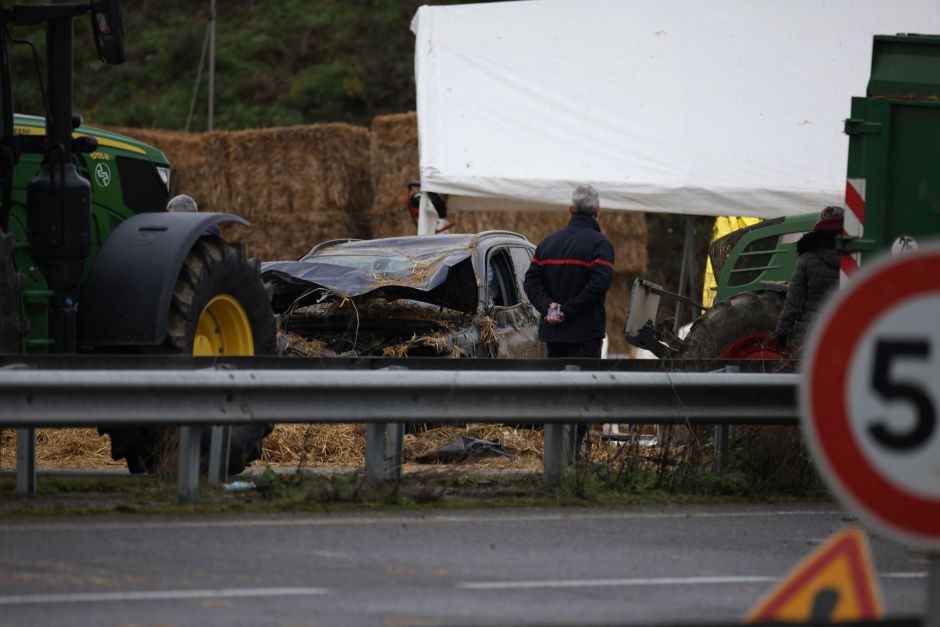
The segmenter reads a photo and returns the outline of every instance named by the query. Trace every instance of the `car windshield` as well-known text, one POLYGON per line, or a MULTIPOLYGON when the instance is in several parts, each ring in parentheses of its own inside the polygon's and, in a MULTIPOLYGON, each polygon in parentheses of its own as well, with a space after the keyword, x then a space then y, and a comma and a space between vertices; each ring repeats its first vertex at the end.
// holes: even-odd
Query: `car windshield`
POLYGON ((418 257, 357 254, 322 254, 304 258, 303 261, 310 263, 328 265, 359 272, 364 276, 381 276, 400 279, 411 279, 411 282, 420 283, 426 268, 444 260, 450 253, 450 251, 428 255, 423 255, 418 257))

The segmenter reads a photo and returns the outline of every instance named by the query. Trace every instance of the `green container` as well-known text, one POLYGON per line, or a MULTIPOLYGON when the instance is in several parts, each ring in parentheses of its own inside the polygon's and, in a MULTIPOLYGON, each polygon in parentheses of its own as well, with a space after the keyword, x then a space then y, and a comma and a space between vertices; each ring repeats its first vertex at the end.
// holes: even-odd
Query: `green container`
POLYGON ((844 241, 844 250, 860 252, 861 263, 874 256, 913 243, 921 244, 940 235, 940 83, 940 36, 894 36, 876 36, 874 40, 871 77, 865 98, 852 98, 851 118, 845 121, 845 131, 850 137, 847 174, 852 196, 857 193, 859 202, 847 202, 850 211, 859 217, 861 233, 851 233, 851 215, 846 227, 855 238, 844 241))

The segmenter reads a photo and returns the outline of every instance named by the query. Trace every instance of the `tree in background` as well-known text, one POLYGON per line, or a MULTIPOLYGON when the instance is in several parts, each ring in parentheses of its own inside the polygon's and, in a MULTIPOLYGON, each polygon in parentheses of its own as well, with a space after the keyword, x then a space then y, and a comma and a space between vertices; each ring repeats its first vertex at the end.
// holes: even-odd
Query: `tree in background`
MULTIPOLYGON (((253 0, 217 1, 214 128, 238 129, 338 121, 367 125, 375 115, 408 111, 415 109, 414 38, 409 25, 419 5, 446 3, 439 0, 280 0, 272 3, 253 0)), ((89 122, 104 125, 183 130, 188 115, 209 16, 209 0, 140 0, 124 3, 127 62, 121 66, 106 66, 96 62, 92 43, 76 40, 75 107, 89 122)), ((16 111, 42 114, 42 103, 31 54, 25 46, 14 46, 16 111)), ((191 130, 206 129, 206 74, 204 70, 191 130)), ((30 38, 44 57, 44 38, 33 29, 13 34, 30 38)), ((446 4, 463 3, 459 0, 447 0, 446 4)))

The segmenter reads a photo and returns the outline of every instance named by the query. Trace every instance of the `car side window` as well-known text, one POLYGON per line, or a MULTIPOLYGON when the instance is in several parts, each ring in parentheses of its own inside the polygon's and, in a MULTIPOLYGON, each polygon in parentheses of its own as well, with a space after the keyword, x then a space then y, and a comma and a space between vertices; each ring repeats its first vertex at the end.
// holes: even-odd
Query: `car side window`
POLYGON ((510 249, 516 277, 518 290, 521 298, 525 300, 525 295, 523 283, 525 275, 531 265, 531 261, 534 256, 535 248, 517 246, 510 249))
POLYGON ((487 287, 490 303, 495 307, 510 307, 516 305, 519 301, 519 292, 518 284, 513 267, 513 260, 508 250, 503 248, 491 250, 488 256, 487 263, 487 287))

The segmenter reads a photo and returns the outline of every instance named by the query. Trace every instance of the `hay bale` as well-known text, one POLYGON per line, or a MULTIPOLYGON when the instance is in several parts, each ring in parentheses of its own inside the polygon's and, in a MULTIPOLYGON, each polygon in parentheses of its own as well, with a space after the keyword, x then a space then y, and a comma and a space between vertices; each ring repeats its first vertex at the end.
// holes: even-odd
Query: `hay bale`
POLYGON ((609 343, 608 348, 608 354, 633 354, 635 349, 624 340, 623 327, 625 322, 631 287, 635 275, 627 272, 616 272, 606 298, 605 307, 607 319, 606 329, 609 343))
POLYGON ((226 237, 244 243, 250 255, 266 259, 289 259, 299 257, 315 244, 328 239, 351 237, 365 238, 370 236, 369 215, 372 199, 369 151, 371 135, 368 129, 345 124, 322 124, 246 131, 222 131, 194 134, 150 130, 114 129, 164 150, 172 166, 171 193, 188 193, 198 202, 201 210, 227 212, 242 216, 252 223, 250 231, 235 225, 224 226, 223 233, 226 237))
POLYGON ((372 178, 373 200, 370 212, 371 238, 381 238, 416 234, 416 227, 405 204, 408 181, 419 179, 419 163, 416 113, 409 113, 378 116, 373 119, 371 130, 370 159, 372 178))
MULTIPOLYGON (((63 429, 39 428, 36 432, 36 463, 39 468, 48 469, 81 469, 115 467, 123 467, 125 462, 112 460, 110 454, 110 441, 107 436, 98 434, 95 428, 63 429)), ((0 469, 13 470, 16 466, 16 432, 12 429, 2 429, 0 433, 0 469)))
POLYGON ((154 129, 138 129, 118 127, 110 127, 111 131, 123 134, 153 146, 160 150, 165 154, 171 165, 170 194, 188 193, 202 206, 208 201, 201 189, 206 176, 201 134, 154 129))
MULTIPOLYGON (((536 244, 552 233, 565 227, 570 217, 566 210, 552 211, 512 212, 486 211, 472 211, 456 212, 452 218, 460 232, 471 233, 485 230, 500 229, 513 231, 523 235, 536 244)), ((610 240, 615 250, 615 271, 639 274, 646 271, 647 263, 646 237, 647 233, 645 215, 641 213, 612 210, 600 213, 599 221, 602 231, 610 240)))
POLYGON ((252 255, 267 259, 289 259, 299 257, 316 243, 336 238, 369 236, 368 213, 372 196, 368 157, 369 133, 367 129, 346 124, 323 124, 319 125, 232 132, 215 132, 206 134, 204 145, 206 161, 213 166, 209 176, 208 210, 233 212, 249 220, 253 224, 249 233, 240 233, 233 226, 223 231, 227 236, 238 237, 252 255))

